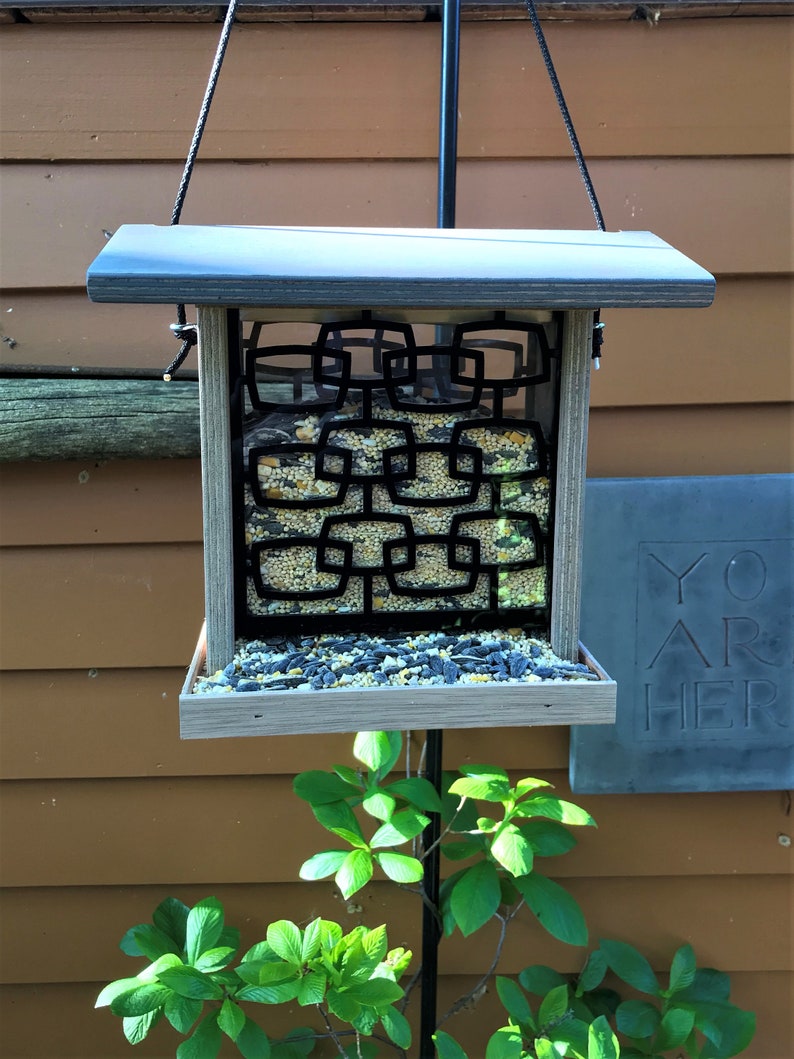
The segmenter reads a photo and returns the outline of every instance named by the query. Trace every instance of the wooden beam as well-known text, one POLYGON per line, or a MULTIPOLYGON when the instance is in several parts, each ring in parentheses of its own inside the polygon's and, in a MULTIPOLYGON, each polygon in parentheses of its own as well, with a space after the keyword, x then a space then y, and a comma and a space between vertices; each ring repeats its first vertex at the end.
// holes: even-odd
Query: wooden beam
POLYGON ((82 377, 50 377, 39 375, 4 378, 0 401, 0 462, 12 461, 195 458, 199 453, 199 420, 198 387, 195 381, 186 379, 167 383, 152 378, 82 377))

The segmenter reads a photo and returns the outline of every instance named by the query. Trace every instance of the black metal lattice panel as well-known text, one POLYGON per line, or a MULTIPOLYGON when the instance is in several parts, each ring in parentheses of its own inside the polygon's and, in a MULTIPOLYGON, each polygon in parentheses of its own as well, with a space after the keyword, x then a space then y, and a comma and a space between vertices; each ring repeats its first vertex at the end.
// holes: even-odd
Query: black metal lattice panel
POLYGON ((261 344, 262 325, 255 325, 245 353, 244 395, 240 394, 241 442, 235 447, 236 533, 236 632, 242 636, 361 627, 420 628, 497 623, 548 626, 558 365, 555 343, 559 325, 510 321, 502 314, 460 325, 433 343, 419 343, 411 325, 379 320, 365 312, 360 318, 322 325, 314 343, 261 344))

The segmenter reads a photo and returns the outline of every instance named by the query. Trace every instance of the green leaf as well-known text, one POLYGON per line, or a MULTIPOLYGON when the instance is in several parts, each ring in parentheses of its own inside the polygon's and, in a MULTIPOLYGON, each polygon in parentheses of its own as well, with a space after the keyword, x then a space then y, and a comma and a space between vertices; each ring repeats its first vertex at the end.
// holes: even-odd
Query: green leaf
POLYGON ((661 995, 660 985, 650 965, 644 956, 635 948, 627 943, 611 940, 601 940, 600 946, 610 968, 618 977, 634 988, 642 992, 657 996, 661 995))
POLYGON ((188 1033, 200 1015, 203 1009, 203 1004, 202 1000, 187 998, 173 992, 170 998, 166 1002, 164 1011, 166 1017, 175 1030, 183 1034, 188 1033))
POLYGON ((380 1013, 381 1022, 390 1040, 399 1047, 405 1049, 410 1048, 412 1038, 410 1025, 404 1015, 392 1005, 383 1009, 380 1013))
POLYGON ((176 955, 172 953, 166 953, 157 959, 138 973, 137 977, 140 982, 156 982, 160 973, 169 968, 183 966, 182 960, 176 955))
POLYGON ((512 824, 507 824, 496 836, 491 845, 491 854, 514 877, 527 875, 532 869, 534 856, 532 847, 519 828, 512 824))
POLYGON ((254 944, 243 956, 243 962, 268 961, 276 958, 275 954, 269 945, 266 941, 261 941, 254 944))
POLYGON ((558 1020, 569 1010, 569 988, 567 984, 555 986, 543 999, 538 1014, 538 1023, 542 1027, 558 1020))
POLYGON ((463 840, 443 843, 440 848, 442 855, 453 861, 463 860, 482 852, 484 848, 484 842, 480 837, 473 837, 463 840))
POLYGON ((412 951, 401 946, 388 951, 385 962, 387 966, 396 979, 399 980, 402 975, 410 964, 412 957, 412 951))
POLYGON ((618 1059, 620 1052, 618 1041, 606 1018, 602 1015, 595 1019, 589 1029, 589 1042, 588 1059, 618 1059))
POLYGON ((405 854, 383 850, 374 854, 374 858, 389 879, 398 883, 408 884, 420 881, 423 877, 424 871, 422 863, 417 859, 405 854))
POLYGON ((700 1001, 711 1002, 728 1001, 730 994, 730 977, 724 973, 711 968, 703 968, 696 970, 692 984, 676 994, 676 1001, 686 1000, 688 1002, 695 1003, 700 1001))
POLYGON ((388 945, 387 934, 385 925, 381 925, 368 931, 361 936, 361 945, 364 951, 369 957, 380 961, 386 954, 388 945))
POLYGON ((528 817, 543 817, 558 821, 565 824, 580 826, 596 826, 594 819, 582 808, 555 795, 546 793, 539 793, 533 795, 520 803, 515 810, 517 816, 528 817))
POLYGON ((236 999, 258 1003, 271 1004, 277 1004, 292 1000, 297 997, 299 986, 298 978, 287 981, 265 985, 246 985, 237 991, 236 999))
POLYGON ((544 1037, 542 1038, 537 1038, 534 1043, 537 1059, 559 1059, 560 1055, 559 1050, 550 1039, 544 1037))
POLYGON ((98 996, 94 1008, 98 1008, 110 1005, 115 999, 140 987, 141 983, 140 979, 136 977, 115 980, 104 987, 98 996))
POLYGON ((503 769, 488 765, 473 765, 461 767, 462 777, 454 781, 449 788, 450 793, 473 799, 495 802, 501 802, 507 800, 510 796, 510 787, 508 775, 503 769))
POLYGON ((675 994, 689 987, 694 982, 696 970, 696 958, 691 945, 685 944, 676 951, 671 964, 669 990, 670 994, 675 994))
POLYGON ((223 907, 220 901, 213 897, 209 897, 200 901, 189 911, 186 932, 186 952, 187 962, 194 964, 200 955, 217 945, 224 925, 224 916, 223 907))
POLYGON ((429 823, 429 818, 410 808, 395 813, 390 820, 379 828, 370 840, 370 848, 378 848, 399 845, 415 837, 422 832, 429 823))
POLYGON ((524 992, 516 982, 509 978, 502 976, 496 976, 496 990, 502 1004, 510 1017, 517 1022, 527 1023, 534 1029, 534 1018, 530 1004, 524 992))
MULTIPOLYGON (((222 1041, 222 1034, 218 1024, 218 1012, 212 1012, 202 1020, 190 1038, 180 1044, 176 1051, 176 1059, 215 1059, 220 1049, 222 1041)), ((188 926, 188 936, 191 931, 188 926)))
POLYGON ((701 1054, 702 1059, 728 1059, 740 1052, 749 1045, 754 1035, 756 1022, 755 1015, 727 1002, 700 1003, 695 1011, 695 1025, 712 1043, 705 1046, 701 1054))
POLYGON ((468 1059, 467 1055, 458 1043, 448 1034, 444 1031, 437 1031, 432 1038, 436 1048, 438 1059, 468 1059))
MULTIPOLYGON (((267 985, 294 980, 302 973, 302 965, 286 960, 271 961, 254 965, 256 969, 255 978, 250 984, 267 985)), ((250 976, 248 974, 244 980, 248 981, 250 976)))
POLYGON ((379 788, 375 787, 368 792, 362 801, 362 808, 371 816, 379 820, 386 821, 390 820, 396 808, 396 799, 392 796, 379 788))
POLYGON ((531 965, 522 970, 519 975, 519 982, 526 991, 537 996, 543 997, 554 988, 561 985, 568 985, 565 977, 555 970, 545 965, 531 965))
POLYGON ((469 832, 476 829, 476 822, 479 812, 475 802, 467 800, 450 792, 450 787, 459 777, 444 771, 442 775, 442 820, 449 825, 453 833, 469 832))
POLYGON ((238 1034, 235 1042, 238 1050, 245 1059, 270 1059, 271 1053, 270 1042, 265 1032, 247 1016, 243 1025, 238 1034))
POLYGON ((321 921, 319 916, 309 923, 303 932, 301 948, 301 962, 305 963, 316 956, 320 950, 320 943, 321 921))
POLYGON ((190 966, 170 968, 160 974, 160 981, 181 996, 197 999, 220 999, 223 995, 223 990, 206 975, 190 966))
POLYGON ((321 950, 326 951, 332 950, 342 940, 343 932, 341 927, 337 922, 321 919, 319 933, 321 950))
POLYGON ((365 840, 359 823, 353 811, 346 802, 336 802, 311 807, 315 817, 321 825, 334 834, 358 848, 365 848, 367 844, 365 840))
POLYGON ((596 989, 602 982, 607 970, 607 964, 605 954, 599 949, 595 949, 589 956, 578 978, 576 989, 576 996, 580 997, 583 993, 596 989))
POLYGON ((390 771, 398 759, 402 749, 402 732, 360 732, 355 737, 353 751, 355 758, 363 763, 370 771, 383 777, 390 771))
POLYGON ((347 990, 348 995, 352 997, 361 1004, 377 1009, 394 1003, 402 999, 404 992, 400 986, 389 978, 373 977, 367 981, 355 984, 347 990))
POLYGON ((385 789, 391 794, 399 798, 409 801, 415 808, 428 812, 441 812, 441 800, 439 795, 432 783, 424 777, 410 777, 398 780, 388 785, 385 789))
MULTIPOLYGON (((371 1035, 378 1021, 378 1015, 374 1008, 368 1007, 362 1007, 355 1019, 351 1020, 351 1024, 355 1030, 357 1030, 360 1036, 366 1037, 371 1035)), ((373 1052, 373 1059, 378 1055, 378 1052, 373 1052)))
POLYGON ((488 764, 472 764, 461 766, 459 770, 462 776, 468 777, 487 778, 495 781, 504 782, 509 780, 508 773, 501 767, 488 764))
POLYGON ((558 822, 540 818, 527 819, 521 823, 521 831, 532 847, 536 856, 553 856, 565 854, 577 845, 577 839, 567 828, 558 822))
POLYGON ((324 878, 337 872, 348 855, 348 850, 328 850, 316 854, 302 864, 299 871, 300 878, 306 880, 315 880, 324 878))
POLYGON ((271 948, 282 960, 294 965, 300 965, 302 961, 302 937, 301 932, 297 925, 288 920, 279 920, 269 925, 266 934, 267 941, 271 948))
POLYGON ((514 789, 518 796, 522 797, 531 791, 541 788, 551 788, 553 785, 547 781, 531 777, 526 777, 519 780, 514 789))
POLYGON ((587 944, 588 933, 584 917, 577 901, 559 884, 534 872, 531 874, 514 880, 514 884, 524 898, 528 906, 540 923, 552 936, 568 944, 580 946, 587 944))
POLYGON ((574 1016, 572 1010, 557 1026, 549 1027, 546 1031, 550 1039, 558 1050, 563 1049, 562 1055, 583 1059, 587 1056, 589 1046, 588 1041, 588 1032, 593 1016, 588 1013, 586 1022, 574 1016))
POLYGON ((620 1004, 616 1012, 616 1023, 619 1031, 633 1038, 646 1039, 653 1037, 661 1023, 661 1016, 659 1010, 652 1004, 646 1001, 638 1000, 629 1000, 620 1004))
POLYGON ((352 785, 343 778, 336 774, 318 770, 311 770, 298 774, 293 781, 293 791, 297 796, 313 805, 319 805, 340 801, 360 792, 360 786, 352 785))
POLYGON ((361 1005, 348 993, 332 989, 327 992, 326 1001, 329 1009, 336 1017, 345 1022, 353 1022, 359 1014, 361 1010, 361 1005))
POLYGON ((152 962, 167 953, 178 954, 182 951, 177 943, 155 926, 151 924, 140 924, 127 931, 119 944, 119 946, 125 954, 132 956, 144 956, 152 962))
POLYGON ((164 934, 173 940, 176 946, 176 952, 180 953, 185 949, 186 939, 187 922, 190 909, 184 903, 173 897, 168 897, 158 905, 153 914, 153 924, 164 934))
POLYGON ((122 1025, 124 1036, 131 1045, 137 1044, 144 1040, 153 1026, 159 1021, 162 1016, 162 1010, 158 1009, 140 1016, 134 1017, 124 1017, 122 1021, 122 1025))
POLYGON ((357 849, 349 852, 334 879, 344 898, 348 898, 368 883, 373 873, 373 857, 369 850, 357 849))
POLYGON ((138 988, 124 993, 116 997, 110 1004, 110 1010, 114 1015, 128 1017, 138 1017, 163 1007, 167 999, 173 993, 170 989, 163 985, 152 983, 140 985, 139 983, 138 988))
POLYGON ((684 1044, 691 1033, 695 1022, 695 1015, 693 1011, 672 1006, 662 1017, 654 1044, 655 1051, 664 1051, 679 1047, 684 1044))
POLYGON ((326 976, 318 971, 311 971, 300 978, 298 985, 297 1001, 302 1006, 320 1004, 324 998, 328 982, 326 976))
POLYGON ((486 1046, 485 1059, 521 1059, 523 1049, 521 1033, 512 1026, 505 1026, 499 1028, 489 1039, 486 1046))
POLYGON ((198 969, 205 972, 217 971, 227 966, 233 958, 237 949, 223 945, 222 947, 208 949, 198 957, 194 965, 198 969))
POLYGON ((456 923, 464 936, 468 936, 478 929, 492 917, 499 907, 501 893, 498 874, 494 865, 488 861, 484 861, 464 870, 451 892, 449 904, 456 923))
POLYGON ((221 1031, 232 1040, 236 1040, 246 1021, 246 1016, 238 1004, 226 997, 217 1016, 217 1024, 221 1031))

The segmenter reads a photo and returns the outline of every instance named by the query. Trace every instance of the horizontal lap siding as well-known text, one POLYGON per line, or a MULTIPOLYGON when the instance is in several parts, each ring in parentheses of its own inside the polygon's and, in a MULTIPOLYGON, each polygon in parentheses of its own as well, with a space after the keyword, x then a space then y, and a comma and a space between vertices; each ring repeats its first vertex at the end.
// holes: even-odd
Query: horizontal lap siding
MULTIPOLYGON (((786 21, 759 18, 736 25, 727 20, 663 24, 653 29, 642 23, 560 24, 548 26, 548 39, 585 150, 590 157, 784 154, 791 150, 792 132, 786 107, 792 25, 786 21)), ((355 158, 434 158, 437 150, 435 101, 441 27, 429 23, 388 25, 252 25, 235 28, 202 149, 207 159, 355 158)), ((11 26, 4 31, 2 156, 15 160, 183 158, 193 128, 217 34, 215 26, 88 26, 11 26), (108 92, 86 92, 85 85, 108 85, 108 92)), ((463 157, 546 157, 568 153, 567 139, 531 31, 509 23, 478 23, 462 28, 459 150, 463 157)))
MULTIPOLYGON (((0 868, 3 887, 144 885, 159 878, 178 888, 200 881, 204 884, 265 881, 288 883, 296 878, 300 864, 328 841, 307 807, 292 794, 290 778, 278 775, 157 778, 134 779, 71 779, 6 782, 4 797, 4 831, 19 853, 0 868), (280 837, 273 849, 263 840, 263 806, 269 827, 280 837), (29 847, 24 838, 32 825, 41 840, 29 847), (211 844, 204 841, 208 834, 217 836, 211 844)), ((559 862, 548 861, 547 872, 566 877, 647 877, 787 874, 790 853, 777 840, 786 823, 783 803, 776 792, 681 795, 673 802, 665 795, 644 795, 630 801, 618 795, 575 799, 593 813, 598 829, 577 829, 578 847, 559 862), (738 849, 724 842, 723 825, 728 817, 734 830, 748 833, 738 849), (632 836, 630 848, 624 848, 626 833, 632 836)), ((565 772, 541 772, 563 796, 569 793, 565 772)), ((134 725, 118 724, 119 738, 134 738, 134 725)))
MULTIPOLYGON (((651 230, 719 276, 766 276, 793 271, 790 188, 794 180, 794 165, 789 157, 766 156, 749 158, 623 158, 592 161, 592 174, 609 229, 651 230)), ((85 268, 105 243, 105 235, 124 223, 167 224, 181 173, 180 166, 146 162, 102 165, 13 164, 3 168, 2 228, 13 249, 0 259, 2 286, 15 294, 42 288, 72 290, 85 297, 85 268)), ((435 169, 432 163, 395 161, 297 162, 262 163, 206 162, 197 166, 182 216, 183 223, 230 224, 435 226, 435 169)), ((594 228, 593 218, 573 159, 564 154, 562 159, 460 162, 457 217, 458 227, 594 228)), ((110 349, 117 348, 127 329, 113 326, 113 313, 131 312, 123 307, 97 305, 92 311, 109 333, 110 349)), ((152 307, 156 319, 163 309, 152 307)))
MULTIPOLYGON (((0 579, 3 601, 0 690, 0 775, 3 779, 2 1021, 7 1059, 114 1059, 129 1054, 116 1019, 90 1009, 102 980, 129 972, 115 940, 171 892, 190 902, 217 892, 251 941, 278 915, 301 919, 320 911, 345 922, 389 920, 392 943, 418 943, 418 919, 411 898, 381 883, 346 904, 325 884, 293 883, 299 861, 326 842, 307 808, 290 793, 294 772, 350 760, 348 736, 179 743, 176 698, 203 613, 199 461, 4 465, 0 470, 0 579)), ((791 18, 669 23, 547 24, 550 44, 611 229, 652 229, 718 275, 717 301, 708 311, 608 312, 604 368, 593 380, 588 473, 593 477, 792 471, 792 317, 790 64, 791 18)), ((173 356, 172 307, 91 306, 84 294, 84 270, 111 231, 123 222, 166 223, 219 28, 211 25, 65 25, 7 26, 0 37, 3 177, 2 363, 161 368, 173 356)), ((259 25, 235 29, 183 220, 191 223, 434 225, 437 25, 259 25)), ((599 824, 566 859, 543 866, 581 899, 595 938, 610 935, 639 943, 660 971, 681 941, 691 941, 701 960, 731 971, 736 1001, 759 1012, 760 1030, 749 1059, 790 1059, 791 854, 777 839, 791 830, 785 801, 773 792, 585 799, 599 824)), ((463 32, 458 224, 477 227, 592 227, 593 222, 528 27, 470 22, 463 32)), ((568 742, 565 729, 447 734, 444 751, 450 767, 472 759, 500 761, 518 775, 543 773, 565 794, 568 742)), ((505 949, 502 971, 540 960, 574 972, 582 954, 553 942, 523 913, 505 949)), ((447 942, 442 952, 442 1007, 471 985, 495 941, 487 930, 481 940, 447 942)), ((477 1056, 498 1015, 493 991, 451 1027, 477 1056)), ((172 1039, 163 1031, 136 1050, 142 1057, 173 1055, 172 1039)), ((283 1014, 264 1009, 284 1029, 283 1014)))

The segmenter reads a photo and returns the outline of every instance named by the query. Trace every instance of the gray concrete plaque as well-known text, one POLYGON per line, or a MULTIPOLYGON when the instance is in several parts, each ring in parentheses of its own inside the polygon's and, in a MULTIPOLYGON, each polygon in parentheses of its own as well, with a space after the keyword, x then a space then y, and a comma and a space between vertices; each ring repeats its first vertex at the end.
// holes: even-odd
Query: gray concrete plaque
POLYGON ((618 683, 615 726, 575 726, 571 736, 571 784, 578 793, 788 789, 794 786, 794 475, 649 479, 594 479, 587 482, 581 639, 618 683))

